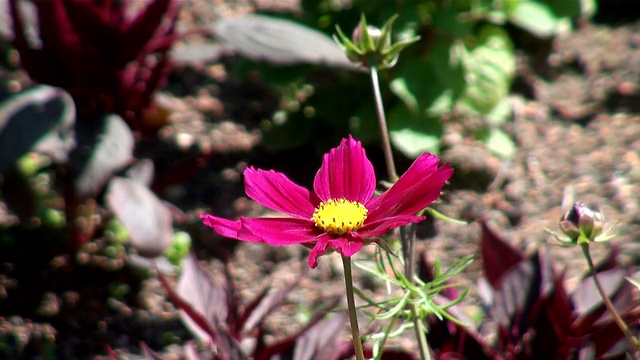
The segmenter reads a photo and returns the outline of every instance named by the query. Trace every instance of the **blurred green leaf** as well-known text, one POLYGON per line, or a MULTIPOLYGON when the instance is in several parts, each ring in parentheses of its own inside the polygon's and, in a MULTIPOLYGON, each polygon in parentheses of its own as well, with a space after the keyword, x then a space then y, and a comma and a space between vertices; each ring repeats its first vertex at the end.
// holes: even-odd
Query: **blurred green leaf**
POLYGON ((191 248, 191 244, 192 242, 189 233, 182 231, 176 231, 173 235, 171 245, 165 250, 164 254, 167 259, 175 266, 181 266, 183 261, 188 255, 191 248))
POLYGON ((464 108, 470 109, 481 114, 488 114, 508 93, 515 70, 515 57, 513 51, 513 46, 507 32, 498 26, 488 24, 482 26, 475 40, 468 48, 467 53, 461 55, 466 72, 465 77, 467 83, 463 94, 458 103, 464 108))
POLYGON ((425 116, 418 117, 410 112, 406 107, 396 107, 389 112, 388 119, 390 131, 390 139, 394 147, 405 155, 410 158, 415 158, 423 152, 428 152, 437 153, 439 149, 442 127, 437 118, 432 118, 425 116))
POLYGON ((492 109, 490 113, 486 115, 486 117, 490 126, 497 126, 502 124, 509 120, 512 116, 513 108, 510 102, 508 97, 505 97, 492 109))
MULTIPOLYGON (((535 1, 530 1, 520 1, 508 18, 510 21, 517 26, 522 28, 541 38, 546 38, 554 36, 561 27, 563 20, 554 13, 548 4, 535 1)), ((576 2, 574 1, 559 1, 562 2, 576 2)))
POLYGON ((594 16, 597 6, 596 0, 567 0, 563 1, 551 0, 542 0, 542 2, 548 5, 555 15, 557 17, 571 17, 573 18, 586 17, 594 16))
POLYGON ((515 153, 516 148, 515 144, 511 138, 501 129, 496 127, 497 128, 492 128, 485 132, 477 134, 477 139, 482 141, 490 152, 503 159, 508 159, 512 157, 515 153))

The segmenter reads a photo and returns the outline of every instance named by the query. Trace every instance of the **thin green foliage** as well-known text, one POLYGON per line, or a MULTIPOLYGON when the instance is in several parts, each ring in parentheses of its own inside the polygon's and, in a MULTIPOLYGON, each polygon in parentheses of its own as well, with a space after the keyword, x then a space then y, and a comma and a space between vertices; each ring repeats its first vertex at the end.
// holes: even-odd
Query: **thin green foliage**
POLYGON ((453 279, 463 271, 474 260, 472 255, 461 258, 449 267, 443 268, 438 259, 433 265, 433 280, 429 281, 415 277, 412 281, 406 278, 402 270, 403 266, 403 260, 393 256, 382 249, 377 249, 373 261, 355 262, 355 266, 364 271, 383 281, 389 295, 398 294, 397 296, 389 296, 385 301, 375 301, 356 288, 355 293, 365 304, 359 307, 370 319, 368 326, 370 327, 377 322, 386 322, 386 325, 378 325, 381 330, 365 337, 373 341, 374 359, 379 359, 383 348, 387 340, 403 335, 405 331, 414 328, 414 324, 411 320, 411 309, 416 306, 419 319, 424 322, 430 316, 434 316, 441 320, 446 319, 462 326, 468 326, 454 317, 448 310, 463 301, 469 291, 466 289, 454 299, 448 299, 438 294, 444 290, 458 286, 453 279))

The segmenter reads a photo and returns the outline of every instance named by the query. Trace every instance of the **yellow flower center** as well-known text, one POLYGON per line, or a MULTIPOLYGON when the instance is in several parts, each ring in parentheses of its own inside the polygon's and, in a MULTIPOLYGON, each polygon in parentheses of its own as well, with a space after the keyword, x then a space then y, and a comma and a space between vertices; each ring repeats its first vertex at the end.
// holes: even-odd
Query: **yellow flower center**
POLYGON ((341 235, 347 232, 357 230, 362 226, 367 217, 367 210, 364 205, 356 201, 350 201, 343 198, 331 199, 326 202, 321 202, 315 210, 312 219, 317 227, 330 234, 341 235))

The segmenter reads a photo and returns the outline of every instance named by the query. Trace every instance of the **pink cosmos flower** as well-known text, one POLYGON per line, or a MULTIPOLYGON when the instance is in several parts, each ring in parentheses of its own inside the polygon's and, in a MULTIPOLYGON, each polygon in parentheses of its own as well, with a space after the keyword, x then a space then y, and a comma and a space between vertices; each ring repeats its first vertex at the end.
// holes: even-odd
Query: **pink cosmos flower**
POLYGON ((315 176, 313 192, 294 183, 283 174, 273 171, 260 170, 250 167, 244 171, 246 192, 249 197, 266 207, 284 213, 290 217, 272 218, 244 218, 234 221, 206 214, 199 215, 204 224, 223 236, 240 240, 275 245, 305 244, 313 246, 308 259, 308 267, 315 268, 318 264, 318 258, 332 249, 349 258, 367 243, 397 227, 422 221, 425 217, 415 215, 439 197, 442 186, 451 177, 453 170, 448 162, 438 169, 440 158, 428 153, 421 154, 392 187, 380 195, 374 197, 376 180, 372 164, 367 158, 361 143, 351 137, 342 140, 341 144, 324 155, 322 165, 315 176))

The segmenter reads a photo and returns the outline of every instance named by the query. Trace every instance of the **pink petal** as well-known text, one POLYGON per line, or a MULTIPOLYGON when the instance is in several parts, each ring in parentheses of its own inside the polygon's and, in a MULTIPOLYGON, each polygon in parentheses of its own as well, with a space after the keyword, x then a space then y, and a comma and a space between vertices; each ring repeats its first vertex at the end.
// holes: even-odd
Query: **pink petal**
POLYGON ((310 219, 319 201, 318 197, 308 190, 294 183, 283 174, 273 171, 258 170, 251 167, 244 170, 245 180, 245 189, 248 196, 264 206, 273 209, 300 219, 310 219))
POLYGON ((332 149, 328 153, 324 155, 322 165, 316 175, 314 182, 314 190, 323 202, 330 199, 343 198, 364 203, 371 198, 375 190, 376 182, 373 166, 366 156, 365 151, 360 142, 350 137, 347 139, 343 139, 339 147, 332 149))
POLYGON ((236 239, 246 241, 256 242, 260 242, 261 239, 251 235, 252 234, 243 234, 242 237, 238 235, 241 229, 242 229, 242 225, 241 221, 234 221, 222 218, 207 214, 201 214, 200 217, 204 225, 210 227, 218 234, 224 237, 236 239))
POLYGON ((348 233, 343 237, 335 239, 331 239, 329 242, 329 245, 342 255, 346 257, 350 257, 362 249, 363 245, 362 237, 361 239, 358 234, 352 233, 348 233))
POLYGON ((398 215, 410 215, 415 214, 428 206, 440 196, 441 189, 445 182, 450 178, 453 173, 449 163, 444 164, 441 168, 437 168, 440 159, 434 155, 428 153, 424 153, 417 158, 411 166, 390 189, 379 196, 373 198, 366 205, 369 210, 368 217, 373 221, 398 215))
POLYGON ((319 237, 317 242, 310 253, 308 259, 308 266, 315 269, 318 265, 318 259, 326 253, 330 249, 336 250, 339 253, 344 256, 350 257, 362 249, 363 245, 363 242, 359 235, 354 233, 347 233, 344 237, 334 238, 327 234, 323 234, 319 237))
POLYGON ((389 230, 403 226, 412 223, 417 223, 425 219, 425 216, 404 215, 400 215, 387 218, 381 219, 365 224, 358 232, 361 237, 367 239, 365 238, 377 237, 386 234, 389 230))
POLYGON ((318 265, 318 258, 326 253, 329 243, 330 238, 328 234, 324 234, 319 237, 318 241, 312 249, 310 253, 307 261, 310 268, 316 268, 318 265))
POLYGON ((255 219, 241 218, 242 228, 238 233, 241 237, 256 238, 260 239, 259 241, 267 244, 280 246, 285 245, 297 244, 316 241, 320 233, 311 221, 292 218, 259 218, 255 219))

